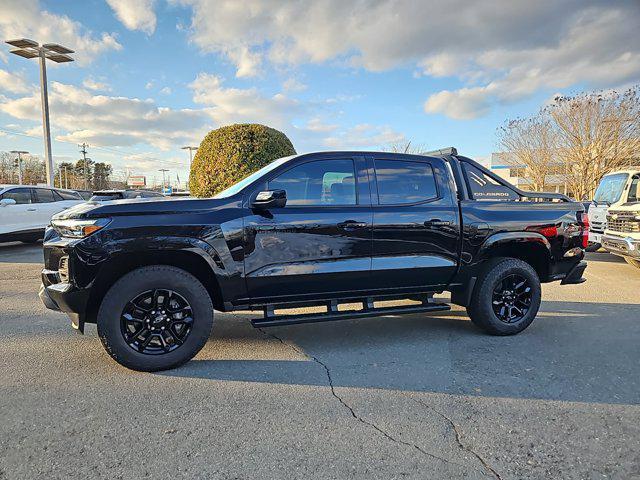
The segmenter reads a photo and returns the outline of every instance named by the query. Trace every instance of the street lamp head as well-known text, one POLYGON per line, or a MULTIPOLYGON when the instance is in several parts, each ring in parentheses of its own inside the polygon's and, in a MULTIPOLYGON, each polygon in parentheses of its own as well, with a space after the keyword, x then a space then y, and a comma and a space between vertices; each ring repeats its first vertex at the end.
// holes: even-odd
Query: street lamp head
MULTIPOLYGON (((10 40, 6 41, 7 44, 20 48, 34 48, 38 47, 38 43, 32 40, 24 38, 20 39, 18 39, 10 40)), ((65 52, 60 52, 63 53, 65 52)))
POLYGON ((15 50, 10 50, 10 53, 29 59, 35 58, 39 57, 39 54, 37 50, 29 49, 13 49, 15 50))
POLYGON ((50 44, 44 44, 43 47, 47 50, 59 53, 60 54, 68 54, 75 53, 74 51, 68 48, 58 44, 52 43, 48 43, 50 44))
POLYGON ((46 58, 53 61, 57 63, 61 63, 72 62, 74 61, 74 59, 68 55, 62 54, 53 54, 46 52, 45 54, 46 58))
POLYGON ((19 154, 27 154, 30 152, 24 151, 13 150, 8 153, 19 154))

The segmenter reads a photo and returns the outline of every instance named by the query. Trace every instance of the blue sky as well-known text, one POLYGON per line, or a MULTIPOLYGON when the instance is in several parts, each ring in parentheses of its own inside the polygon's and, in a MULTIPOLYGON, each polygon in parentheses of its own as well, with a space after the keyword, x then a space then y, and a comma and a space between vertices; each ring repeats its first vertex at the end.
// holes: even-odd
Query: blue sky
MULTIPOLYGON (((640 80, 640 42, 633 41, 640 29, 640 6, 634 1, 489 2, 366 0, 360 2, 280 0, 150 0, 24 1, 4 0, 0 6, 0 32, 4 38, 27 37, 37 41, 61 43, 77 51, 75 63, 49 67, 54 159, 58 161, 78 159, 77 143, 86 142, 93 160, 110 162, 118 172, 130 171, 153 177, 160 167, 186 178, 188 155, 179 147, 189 144, 197 145, 207 131, 230 122, 263 122, 287 133, 299 152, 333 149, 378 149, 409 141, 428 149, 453 145, 471 157, 484 158, 497 149, 496 130, 506 119, 533 114, 556 93, 568 94, 587 89, 623 88, 640 80)), ((22 149, 42 155, 37 63, 8 54, 9 46, 0 51, 0 150, 22 149)))

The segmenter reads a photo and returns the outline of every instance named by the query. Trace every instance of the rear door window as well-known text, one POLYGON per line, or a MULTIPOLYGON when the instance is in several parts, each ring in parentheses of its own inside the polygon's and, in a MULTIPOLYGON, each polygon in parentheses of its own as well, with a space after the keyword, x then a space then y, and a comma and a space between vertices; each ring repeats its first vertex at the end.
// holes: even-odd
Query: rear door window
POLYGON ((35 189, 35 197, 37 203, 52 203, 56 201, 53 191, 48 189, 37 188, 39 189, 35 189))
POLYGON ((56 195, 60 196, 60 200, 80 200, 82 199, 79 193, 59 190, 55 190, 56 195))
POLYGON ((435 176, 432 166, 427 162, 396 160, 374 160, 375 166, 379 204, 386 205, 412 204, 432 200, 438 198, 435 176))
POLYGON ((471 193, 474 200, 483 201, 512 201, 519 200, 520 197, 513 189, 501 184, 486 174, 481 170, 463 161, 463 166, 471 193))

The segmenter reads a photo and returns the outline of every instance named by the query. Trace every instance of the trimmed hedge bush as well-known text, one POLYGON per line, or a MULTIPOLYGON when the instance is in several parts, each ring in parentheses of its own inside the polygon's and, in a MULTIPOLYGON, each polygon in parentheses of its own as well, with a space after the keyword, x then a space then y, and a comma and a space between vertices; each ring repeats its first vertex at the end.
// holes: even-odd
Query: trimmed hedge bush
POLYGON ((200 144, 192 163, 189 184, 191 195, 198 197, 210 197, 241 180, 276 159, 282 157, 297 154, 291 142, 285 134, 272 128, 258 124, 234 124, 211 131, 200 144))

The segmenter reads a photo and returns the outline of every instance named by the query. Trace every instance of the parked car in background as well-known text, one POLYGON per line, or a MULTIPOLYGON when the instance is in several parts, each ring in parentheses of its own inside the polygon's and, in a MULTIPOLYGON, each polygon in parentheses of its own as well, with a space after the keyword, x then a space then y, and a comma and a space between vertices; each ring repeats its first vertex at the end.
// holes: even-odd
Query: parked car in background
POLYGON ((129 190, 106 190, 94 191, 89 201, 102 201, 117 200, 139 198, 144 198, 163 197, 163 193, 146 190, 138 190, 133 189, 129 190))
POLYGON ((93 192, 89 190, 73 190, 76 192, 85 200, 89 200, 93 195, 93 192))
POLYGON ((631 265, 640 268, 640 193, 639 189, 640 175, 640 168, 625 172, 626 177, 622 197, 616 204, 609 207, 606 219, 606 227, 602 240, 603 247, 611 253, 622 257, 631 265))
POLYGON ((45 227, 49 225, 52 215, 85 201, 76 191, 43 187, 16 185, 0 185, 0 242, 18 241, 29 242, 34 242, 43 238, 45 227))
POLYGON ((632 178, 640 173, 640 167, 632 167, 629 169, 612 172, 604 176, 601 180, 596 190, 592 204, 588 211, 590 226, 589 238, 590 250, 596 250, 602 246, 602 238, 607 227, 607 213, 610 208, 615 208, 625 203, 627 203, 632 182, 632 178))

